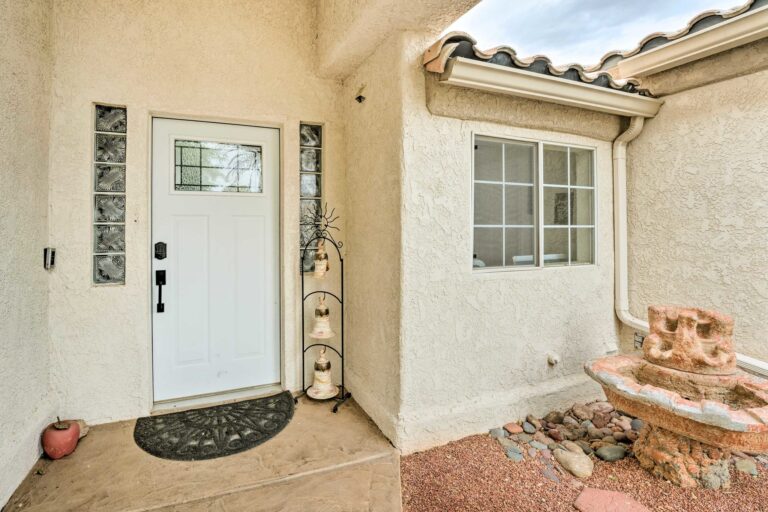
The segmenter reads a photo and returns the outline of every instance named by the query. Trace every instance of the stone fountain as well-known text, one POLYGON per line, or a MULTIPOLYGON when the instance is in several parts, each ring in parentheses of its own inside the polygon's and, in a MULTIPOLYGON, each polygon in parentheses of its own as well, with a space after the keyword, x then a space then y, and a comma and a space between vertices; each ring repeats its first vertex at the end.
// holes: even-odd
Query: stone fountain
POLYGON ((729 465, 732 451, 761 452, 768 450, 768 380, 757 378, 737 369, 733 340, 733 321, 729 316, 713 311, 690 308, 651 306, 648 313, 650 332, 643 345, 644 356, 619 355, 602 358, 585 365, 586 372, 602 386, 609 401, 618 409, 644 420, 645 425, 633 447, 635 456, 644 468, 682 487, 728 488, 730 484, 729 465))

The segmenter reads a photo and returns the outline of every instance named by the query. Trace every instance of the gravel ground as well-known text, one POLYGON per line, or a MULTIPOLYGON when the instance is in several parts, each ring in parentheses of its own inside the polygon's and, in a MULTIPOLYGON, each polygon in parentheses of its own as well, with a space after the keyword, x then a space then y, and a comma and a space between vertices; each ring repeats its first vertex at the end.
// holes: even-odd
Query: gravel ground
MULTIPOLYGON (((624 492, 630 495, 653 511, 720 512, 768 512, 768 468, 760 467, 759 477, 752 477, 732 470, 732 486, 727 490, 681 489, 650 474, 641 468, 636 460, 630 457, 618 462, 608 463, 596 460, 594 474, 581 482, 563 471, 557 473, 559 484, 543 476, 545 466, 539 458, 526 457, 525 461, 516 463, 508 459, 499 444, 487 435, 476 435, 426 451, 404 457, 401 462, 404 512, 494 512, 499 511, 574 512, 572 505, 584 486, 624 492)), ((555 461, 555 469, 561 469, 555 461)))

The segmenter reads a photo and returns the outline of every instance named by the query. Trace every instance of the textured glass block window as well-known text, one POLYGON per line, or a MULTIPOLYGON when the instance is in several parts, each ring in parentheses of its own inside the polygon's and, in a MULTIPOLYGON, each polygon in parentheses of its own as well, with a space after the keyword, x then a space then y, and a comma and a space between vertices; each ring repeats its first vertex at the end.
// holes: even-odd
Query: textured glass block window
MULTIPOLYGON (((302 249, 315 235, 317 226, 313 221, 314 215, 321 207, 322 202, 323 142, 323 127, 319 125, 302 123, 300 127, 299 171, 300 187, 300 245, 302 249)), ((313 242, 309 250, 305 251, 303 264, 306 271, 313 270, 314 247, 317 242, 313 242)))
POLYGON ((258 146, 205 141, 176 140, 174 145, 175 157, 175 177, 174 188, 178 191, 214 192, 249 193, 263 193, 262 147, 258 146))
POLYGON ((92 235, 93 239, 93 284, 125 284, 125 274, 126 166, 127 144, 127 112, 126 107, 96 104, 94 108, 93 124, 94 136, 93 162, 92 166, 94 190, 92 235))
POLYGON ((595 262, 595 205, 594 150, 557 145, 476 137, 474 149, 473 204, 473 267, 478 268, 591 264, 595 262))

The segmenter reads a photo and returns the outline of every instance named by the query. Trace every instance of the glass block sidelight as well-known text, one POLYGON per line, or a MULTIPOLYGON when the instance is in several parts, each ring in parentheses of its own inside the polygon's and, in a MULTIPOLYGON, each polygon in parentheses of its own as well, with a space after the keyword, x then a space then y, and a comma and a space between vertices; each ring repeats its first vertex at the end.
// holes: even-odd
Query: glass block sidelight
POLYGON ((94 256, 93 274, 93 280, 95 284, 124 284, 125 280, 125 255, 120 254, 118 255, 98 255, 94 256))
MULTIPOLYGON (((299 130, 299 140, 300 144, 299 153, 300 213, 300 248, 304 248, 307 243, 315 236, 317 227, 314 223, 314 214, 321 208, 323 195, 322 184, 323 163, 322 158, 324 129, 322 125, 302 123, 299 130)), ((312 271, 314 267, 314 258, 316 242, 312 242, 311 247, 304 252, 301 264, 305 271, 312 271)))
POLYGON ((321 147, 322 145, 322 127, 318 125, 301 124, 300 127, 300 146, 321 147))
POLYGON ((94 105, 93 125, 94 146, 92 170, 94 187, 93 204, 94 209, 92 230, 93 236, 93 260, 92 278, 94 284, 125 284, 125 265, 126 173, 127 121, 127 111, 125 107, 105 105, 94 105))

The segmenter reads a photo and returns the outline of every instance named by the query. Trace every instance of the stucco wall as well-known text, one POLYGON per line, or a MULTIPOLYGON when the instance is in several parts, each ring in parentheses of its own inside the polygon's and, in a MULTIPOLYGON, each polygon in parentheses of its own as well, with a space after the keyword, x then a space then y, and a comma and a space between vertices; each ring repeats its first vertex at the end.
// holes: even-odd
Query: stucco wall
POLYGON ((768 360, 768 346, 765 342, 764 323, 768 315, 768 261, 765 256, 768 243, 768 155, 764 147, 768 136, 768 97, 764 94, 768 70, 666 96, 664 104, 656 118, 649 120, 639 138, 629 145, 628 156, 629 216, 629 265, 630 305, 634 315, 645 319, 648 304, 682 304, 716 309, 735 316, 736 350, 754 357, 768 360))
POLYGON ((282 173, 283 322, 285 383, 290 389, 298 388, 300 361, 297 349, 298 295, 298 126, 300 121, 325 122, 326 198, 343 218, 343 128, 337 106, 341 83, 314 76, 314 2, 307 0, 274 1, 214 0, 191 4, 185 0, 144 1, 57 0, 54 5, 55 72, 51 137, 51 240, 59 249, 58 269, 51 275, 50 316, 54 385, 60 396, 63 415, 81 417, 94 423, 146 415, 152 405, 149 281, 150 256, 149 167, 150 116, 153 112, 197 118, 282 125, 282 173), (128 108, 127 189, 127 278, 125 286, 95 287, 91 284, 92 102, 123 104, 128 108))
POLYGON ((47 321, 48 276, 42 265, 42 251, 48 241, 48 156, 49 100, 51 79, 50 1, 44 0, 1 0, 0 5, 0 161, 0 291, 0 433, 0 509, 40 454, 39 434, 55 413, 49 385, 49 351, 47 321))
MULTIPOLYGON (((616 349, 617 327, 613 311, 613 272, 611 143, 581 135, 523 128, 496 123, 434 116, 426 108, 424 74, 419 57, 431 41, 416 34, 407 36, 403 51, 407 62, 405 97, 402 232, 402 400, 398 447, 408 452, 476 433, 531 412, 541 414, 553 407, 563 407, 581 399, 599 396, 599 390, 583 375, 582 364, 587 360, 616 349), (472 132, 508 138, 520 137, 596 147, 598 206, 597 265, 483 273, 472 272, 471 200, 472 132), (548 366, 547 353, 558 353, 562 362, 553 368, 548 366)), ((504 101, 478 94, 477 103, 492 101, 501 110, 504 101)), ((607 119, 601 131, 615 130, 614 119, 607 119)), ((519 110, 520 116, 534 115, 536 108, 519 110)))
POLYGON ((402 135, 402 47, 400 38, 394 37, 381 46, 354 74, 346 79, 343 98, 346 124, 347 198, 347 282, 349 342, 347 352, 349 358, 348 381, 355 398, 389 438, 395 440, 400 398, 400 297, 401 187, 403 142, 402 135), (361 92, 366 101, 358 103, 354 98, 361 92))

